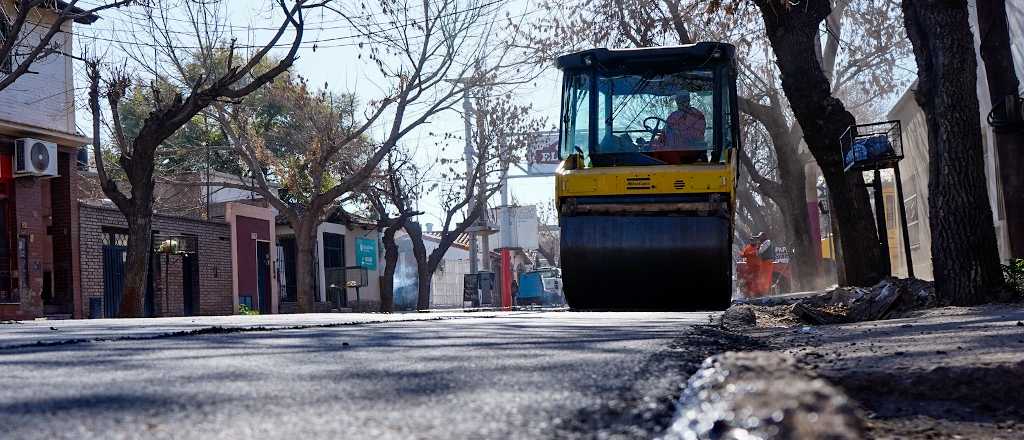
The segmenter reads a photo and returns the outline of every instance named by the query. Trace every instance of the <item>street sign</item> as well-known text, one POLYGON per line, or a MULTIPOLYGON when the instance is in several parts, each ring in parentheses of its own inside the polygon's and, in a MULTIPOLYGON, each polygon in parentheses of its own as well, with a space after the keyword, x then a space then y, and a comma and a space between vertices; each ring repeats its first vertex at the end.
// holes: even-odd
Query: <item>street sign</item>
POLYGON ((356 238, 356 261, 358 265, 369 270, 377 270, 377 251, 376 240, 363 238, 356 238))
POLYGON ((561 162, 558 143, 559 137, 557 132, 542 132, 535 135, 529 145, 529 151, 527 155, 528 165, 527 171, 529 175, 549 175, 553 174, 561 162))

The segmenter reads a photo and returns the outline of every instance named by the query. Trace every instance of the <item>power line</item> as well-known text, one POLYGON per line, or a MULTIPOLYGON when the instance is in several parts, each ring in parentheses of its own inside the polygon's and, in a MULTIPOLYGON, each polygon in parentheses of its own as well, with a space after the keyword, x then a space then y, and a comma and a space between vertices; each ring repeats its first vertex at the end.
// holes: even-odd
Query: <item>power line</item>
MULTIPOLYGON (((118 13, 133 19, 149 22, 160 20, 164 20, 189 24, 193 24, 194 20, 188 19, 162 16, 158 17, 151 17, 135 13, 131 13, 128 9, 116 9, 118 13)), ((219 24, 218 26, 234 30, 247 31, 261 30, 276 31, 280 27, 253 26, 249 26, 226 24, 219 24)), ((387 14, 366 14, 330 20, 322 20, 318 24, 341 22, 347 22, 354 20, 366 19, 383 16, 390 16, 387 14)), ((469 9, 447 13, 441 16, 450 16, 462 13, 473 12, 503 2, 503 0, 493 0, 487 3, 475 6, 469 9)), ((326 30, 349 29, 358 29, 359 26, 351 24, 330 26, 315 28, 305 28, 308 30, 326 30)), ((427 20, 421 21, 418 19, 406 24, 411 25, 421 24, 427 20)), ((394 11, 408 11, 414 7, 407 7, 394 9, 394 11)), ((173 31, 173 33, 191 34, 191 32, 185 31, 173 31)), ((109 31, 116 31, 116 29, 110 29, 100 28, 100 30, 109 31)), ((389 30, 399 29, 403 26, 395 26, 389 30)))
MULTIPOLYGON (((346 18, 342 18, 320 21, 321 24, 325 23, 346 22, 351 19, 364 19, 386 15, 388 14, 379 14, 369 13, 362 15, 358 15, 346 18)), ((136 19, 149 20, 150 18, 144 15, 137 13, 132 13, 128 7, 111 9, 106 12, 115 12, 136 19)), ((277 30, 277 27, 255 27, 225 24, 224 27, 242 30, 277 30)), ((192 20, 183 18, 165 17, 161 17, 167 20, 191 24, 192 20)), ((102 6, 102 4, 93 3, 81 0, 78 4, 94 7, 102 6)), ((407 11, 413 8, 413 5, 408 7, 398 8, 393 9, 393 11, 407 11)), ((344 26, 339 26, 324 28, 331 29, 352 28, 351 24, 344 26)))
MULTIPOLYGON (((370 37, 376 35, 381 35, 394 30, 398 30, 408 26, 415 26, 426 22, 429 18, 424 18, 386 28, 382 28, 356 35, 348 35, 325 38, 320 38, 300 44, 300 48, 312 49, 360 46, 366 42, 341 43, 329 45, 323 45, 319 43, 337 41, 350 40, 370 37)), ((76 37, 107 42, 155 48, 167 47, 167 44, 151 43, 136 41, 126 41, 115 38, 100 37, 95 35, 75 34, 76 37)), ((502 2, 505 0, 492 0, 489 2, 466 10, 450 12, 437 17, 431 17, 430 19, 455 16, 461 14, 474 12, 502 2)), ((265 45, 236 45, 236 49, 262 49, 265 45)), ((540 10, 531 10, 518 15, 506 17, 510 19, 523 17, 542 11, 540 10)), ((491 25, 487 21, 467 26, 466 29, 472 29, 491 25)), ((175 45, 174 49, 204 49, 204 46, 181 46, 175 45)), ((293 43, 277 43, 271 47, 276 48, 291 47, 293 43)), ((192 35, 192 32, 172 31, 168 33, 192 35)), ((426 38, 422 35, 410 37, 410 40, 426 38)))

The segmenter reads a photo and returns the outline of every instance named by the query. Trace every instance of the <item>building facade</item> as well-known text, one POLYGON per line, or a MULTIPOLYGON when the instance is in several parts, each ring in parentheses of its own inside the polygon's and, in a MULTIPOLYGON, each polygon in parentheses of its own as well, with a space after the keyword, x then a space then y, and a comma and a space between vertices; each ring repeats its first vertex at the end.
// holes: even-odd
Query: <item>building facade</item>
MULTIPOLYGON (((315 252, 313 256, 314 274, 315 310, 327 312, 334 310, 347 309, 362 311, 378 311, 380 304, 380 275, 383 271, 379 231, 369 222, 350 222, 343 224, 329 219, 319 225, 316 233, 315 252), (348 281, 355 281, 359 271, 353 267, 364 267, 366 275, 366 285, 357 289, 347 286, 348 281)), ((294 231, 286 221, 279 220, 277 228, 278 242, 278 271, 279 289, 282 293, 282 313, 296 311, 296 281, 295 255, 296 251, 294 231)))
POLYGON ((279 302, 277 272, 272 251, 276 249, 275 211, 267 207, 241 203, 229 202, 225 204, 224 219, 230 225, 231 241, 232 274, 233 310, 239 310, 242 305, 263 314, 279 313, 279 302))
MULTIPOLYGON (((22 76, 10 86, 0 92, 0 230, 4 231, 0 243, 0 319, 28 319, 46 316, 69 317, 79 308, 78 209, 76 201, 76 152, 91 140, 76 131, 73 71, 73 59, 63 54, 74 54, 72 22, 63 24, 63 31, 50 42, 60 48, 59 52, 32 63, 32 73, 22 76)), ((38 7, 25 29, 30 29, 23 41, 31 45, 56 19, 56 12, 38 7)), ((15 17, 13 2, 4 0, 0 4, 4 11, 0 19, 5 28, 7 17, 15 17)), ((0 60, 0 77, 17 60, 0 60)), ((77 19, 78 24, 92 24, 98 17, 88 16, 77 19)))

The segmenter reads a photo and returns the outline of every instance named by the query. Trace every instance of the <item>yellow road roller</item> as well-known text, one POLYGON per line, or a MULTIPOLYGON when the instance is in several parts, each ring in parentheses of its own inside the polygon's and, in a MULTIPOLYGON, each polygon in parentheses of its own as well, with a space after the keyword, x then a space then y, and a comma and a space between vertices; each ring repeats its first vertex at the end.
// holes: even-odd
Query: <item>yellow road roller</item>
POLYGON ((725 309, 732 296, 732 246, 738 147, 740 143, 736 88, 735 48, 728 43, 704 42, 684 46, 631 49, 592 49, 561 56, 555 61, 563 76, 559 141, 562 161, 555 179, 561 238, 561 261, 564 296, 573 309, 683 311, 725 309))

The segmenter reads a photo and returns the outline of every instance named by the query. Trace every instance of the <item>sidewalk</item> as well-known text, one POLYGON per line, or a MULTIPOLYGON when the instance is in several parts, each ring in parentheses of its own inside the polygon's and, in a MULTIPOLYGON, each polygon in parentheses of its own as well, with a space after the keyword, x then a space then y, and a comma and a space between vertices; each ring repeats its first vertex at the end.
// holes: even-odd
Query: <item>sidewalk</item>
POLYGON ((59 344, 92 341, 128 339, 141 339, 197 332, 228 332, 233 331, 336 326, 401 321, 414 321, 446 319, 494 317, 497 313, 489 312, 468 313, 459 310, 454 311, 423 313, 396 313, 390 314, 368 313, 342 313, 254 315, 206 316, 161 318, 72 320, 3 321, 0 325, 0 349, 39 344, 59 344))
POLYGON ((859 402, 866 415, 865 426, 867 438, 998 438, 1009 439, 1024 438, 1024 338, 1024 304, 974 307, 947 307, 918 312, 907 318, 836 325, 783 328, 755 328, 746 333, 777 348, 775 352, 792 356, 859 402))

